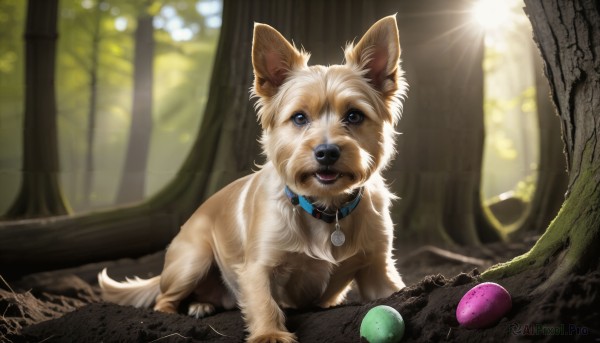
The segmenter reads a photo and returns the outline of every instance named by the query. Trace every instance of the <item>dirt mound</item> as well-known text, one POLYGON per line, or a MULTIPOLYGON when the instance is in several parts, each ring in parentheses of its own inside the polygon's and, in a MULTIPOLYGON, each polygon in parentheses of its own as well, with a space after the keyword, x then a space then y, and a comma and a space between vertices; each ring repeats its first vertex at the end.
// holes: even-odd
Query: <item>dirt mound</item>
MULTIPOLYGON (((405 319, 406 329, 402 342, 509 342, 530 341, 555 342, 574 341, 589 342, 600 341, 600 271, 580 276, 573 275, 556 287, 538 296, 532 296, 532 290, 546 278, 552 266, 496 281, 512 294, 513 306, 509 313, 495 325, 486 329, 470 330, 459 327, 455 315, 456 307, 462 296, 479 281, 477 269, 448 278, 440 274, 425 276, 419 281, 387 298, 366 304, 350 303, 330 309, 316 309, 304 311, 287 311, 287 327, 296 334, 301 342, 313 343, 360 342, 359 331, 362 319, 368 310, 376 305, 383 304, 396 308, 405 319)), ((100 302, 97 287, 93 286, 98 266, 93 266, 92 270, 88 267, 78 274, 82 279, 70 273, 36 275, 17 285, 24 291, 0 290, 0 341, 15 342, 243 342, 246 334, 240 311, 224 311, 203 319, 196 319, 180 314, 157 313, 149 309, 139 309, 100 302)), ((435 271, 420 264, 417 272, 405 266, 404 271, 411 274, 422 273, 426 270, 435 271)), ((136 274, 123 267, 125 275, 136 274)), ((469 265, 463 265, 463 270, 470 270, 469 265)))

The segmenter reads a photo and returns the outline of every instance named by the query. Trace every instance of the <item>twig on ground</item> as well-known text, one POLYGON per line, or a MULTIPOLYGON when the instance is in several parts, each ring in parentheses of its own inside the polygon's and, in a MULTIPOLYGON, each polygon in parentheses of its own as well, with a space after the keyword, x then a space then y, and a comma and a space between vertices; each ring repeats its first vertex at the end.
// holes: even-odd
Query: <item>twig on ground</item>
POLYGON ((187 337, 182 335, 178 333, 174 333, 161 337, 158 338, 147 343, 151 343, 159 341, 165 339, 175 336, 176 336, 183 339, 189 339, 192 337, 187 337))
POLYGON ((1 274, 0 275, 0 279, 8 288, 13 294, 17 294, 15 292, 10 286, 7 281, 3 278, 1 274))
POLYGON ((55 335, 52 335, 48 337, 38 342, 38 343, 42 343, 47 341, 55 337, 55 335))
POLYGON ((485 260, 467 256, 446 250, 431 245, 427 245, 422 247, 407 255, 402 263, 406 263, 418 255, 425 253, 431 253, 450 260, 457 261, 463 263, 470 264, 478 266, 486 266, 490 264, 490 262, 485 260))
POLYGON ((5 309, 4 312, 1 317, 3 318, 1 319, 6 319, 6 317, 5 316, 10 306, 14 304, 9 303, 5 309))
POLYGON ((214 328, 209 324, 207 324, 214 332, 221 336, 226 337, 232 337, 221 333, 214 328))

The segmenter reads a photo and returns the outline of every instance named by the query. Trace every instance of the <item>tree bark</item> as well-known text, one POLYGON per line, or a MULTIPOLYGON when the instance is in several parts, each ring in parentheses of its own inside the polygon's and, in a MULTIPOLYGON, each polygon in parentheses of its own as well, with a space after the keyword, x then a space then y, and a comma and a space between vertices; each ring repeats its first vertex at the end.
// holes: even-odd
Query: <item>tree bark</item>
POLYGON ((58 0, 29 0, 28 4, 25 34, 25 54, 26 58, 25 71, 25 105, 23 147, 23 158, 22 181, 16 200, 5 215, 5 219, 16 218, 29 218, 62 215, 69 213, 69 206, 61 191, 58 178, 59 166, 58 146, 56 117, 57 113, 54 76, 55 70, 56 44, 58 35, 57 28, 58 0))
POLYGON ((537 292, 546 290, 562 280, 567 274, 585 272, 591 269, 598 270, 600 255, 598 248, 600 243, 600 141, 598 135, 600 131, 600 57, 597 53, 600 49, 600 4, 594 0, 561 1, 557 0, 525 0, 527 13, 533 25, 535 38, 545 63, 545 73, 549 82, 553 102, 559 113, 565 150, 569 180, 566 198, 559 213, 543 235, 529 252, 506 263, 492 267, 482 275, 487 280, 519 273, 528 269, 547 267, 552 271, 548 279, 537 288, 537 292))
POLYGON ((134 80, 131 124, 124 166, 116 202, 118 204, 124 204, 144 200, 146 173, 153 122, 152 115, 153 87, 154 38, 153 17, 147 13, 145 5, 137 19, 137 26, 135 34, 134 63, 134 80))

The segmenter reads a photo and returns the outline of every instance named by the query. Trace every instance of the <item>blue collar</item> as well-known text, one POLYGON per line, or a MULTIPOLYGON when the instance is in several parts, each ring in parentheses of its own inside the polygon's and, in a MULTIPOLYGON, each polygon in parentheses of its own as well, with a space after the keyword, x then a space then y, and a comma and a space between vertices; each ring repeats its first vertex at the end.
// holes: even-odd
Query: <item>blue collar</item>
POLYGON ((286 195, 293 205, 300 205, 300 207, 317 219, 323 220, 327 223, 332 223, 336 221, 336 214, 338 220, 339 220, 349 215, 358 205, 362 197, 363 189, 361 188, 357 190, 353 193, 353 198, 333 213, 328 213, 325 208, 319 207, 310 202, 306 197, 296 194, 287 187, 286 185, 285 190, 286 195))

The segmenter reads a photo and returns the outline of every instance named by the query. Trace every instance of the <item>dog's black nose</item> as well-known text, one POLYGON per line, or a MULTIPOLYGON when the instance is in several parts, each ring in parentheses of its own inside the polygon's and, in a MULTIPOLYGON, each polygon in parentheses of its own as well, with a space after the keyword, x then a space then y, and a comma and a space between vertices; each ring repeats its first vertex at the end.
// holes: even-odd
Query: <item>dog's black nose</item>
POLYGON ((332 165, 339 159, 340 155, 340 149, 338 145, 332 144, 322 144, 317 146, 314 150, 315 157, 319 164, 326 166, 332 165))

